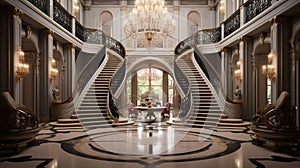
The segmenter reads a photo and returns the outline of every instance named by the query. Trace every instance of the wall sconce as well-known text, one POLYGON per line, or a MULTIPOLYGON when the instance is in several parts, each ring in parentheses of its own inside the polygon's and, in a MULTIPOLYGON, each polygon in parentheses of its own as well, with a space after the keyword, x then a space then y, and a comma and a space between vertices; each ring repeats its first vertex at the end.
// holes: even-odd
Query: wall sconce
POLYGON ((273 63, 274 55, 275 57, 275 53, 276 52, 272 51, 268 54, 268 64, 262 66, 262 74, 267 76, 269 79, 274 80, 275 80, 276 76, 276 72, 275 67, 273 63))
POLYGON ((225 0, 220 0, 219 2, 220 4, 219 9, 221 14, 224 15, 225 15, 225 0))
POLYGON ((18 62, 16 66, 16 74, 18 79, 23 78, 28 74, 29 74, 29 64, 26 64, 25 61, 25 54, 22 50, 20 46, 18 46, 17 48, 16 46, 15 54, 15 58, 19 59, 18 60, 18 62))
POLYGON ((75 17, 78 13, 79 11, 79 5, 78 0, 73 0, 73 13, 75 17))
POLYGON ((242 78, 242 72, 240 68, 242 63, 241 59, 240 61, 239 59, 236 63, 237 67, 236 65, 237 68, 234 72, 234 77, 237 79, 241 80, 242 78))
POLYGON ((54 80, 58 75, 58 69, 54 67, 56 67, 56 62, 54 58, 53 57, 51 61, 50 74, 50 80, 54 80))

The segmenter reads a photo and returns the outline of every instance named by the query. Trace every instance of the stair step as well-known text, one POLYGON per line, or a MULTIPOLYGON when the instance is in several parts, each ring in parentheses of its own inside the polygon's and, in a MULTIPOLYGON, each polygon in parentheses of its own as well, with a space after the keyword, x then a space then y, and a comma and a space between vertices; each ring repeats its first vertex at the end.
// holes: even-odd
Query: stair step
POLYGON ((81 127, 82 126, 81 123, 62 123, 54 122, 50 122, 49 125, 57 127, 81 127))
POLYGON ((69 118, 71 119, 58 119, 57 122, 60 123, 78 123, 79 121, 79 119, 73 119, 69 118))

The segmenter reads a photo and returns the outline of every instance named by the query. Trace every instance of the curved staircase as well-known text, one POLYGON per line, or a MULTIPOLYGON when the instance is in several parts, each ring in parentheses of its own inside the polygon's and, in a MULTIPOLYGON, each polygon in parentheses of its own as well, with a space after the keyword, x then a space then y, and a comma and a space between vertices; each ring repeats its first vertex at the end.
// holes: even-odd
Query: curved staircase
POLYGON ((133 123, 124 118, 119 118, 117 123, 108 113, 108 106, 107 102, 109 89, 109 82, 111 78, 115 72, 122 64, 121 59, 114 55, 108 54, 108 60, 105 66, 95 79, 90 87, 86 92, 83 98, 79 104, 76 110, 77 115, 83 127, 88 130, 93 129, 104 127, 109 127, 122 125, 133 124, 133 123))
POLYGON ((188 117, 184 119, 179 118, 175 118, 171 121, 167 122, 170 124, 191 127, 210 128, 214 128, 218 126, 227 127, 233 127, 246 126, 250 125, 250 122, 245 122, 241 119, 232 119, 228 118, 224 115, 223 111, 218 102, 218 98, 214 95, 208 82, 201 74, 198 70, 192 59, 192 55, 188 54, 179 58, 176 63, 185 74, 190 81, 190 85, 192 101, 192 109, 188 117))
POLYGON ((177 64, 187 77, 189 79, 192 99, 192 110, 189 115, 186 119, 174 119, 171 123, 175 125, 180 125, 192 127, 215 127, 217 126, 222 115, 222 110, 218 104, 217 100, 205 79, 202 76, 195 66, 193 62, 190 54, 181 57, 177 60, 177 64))

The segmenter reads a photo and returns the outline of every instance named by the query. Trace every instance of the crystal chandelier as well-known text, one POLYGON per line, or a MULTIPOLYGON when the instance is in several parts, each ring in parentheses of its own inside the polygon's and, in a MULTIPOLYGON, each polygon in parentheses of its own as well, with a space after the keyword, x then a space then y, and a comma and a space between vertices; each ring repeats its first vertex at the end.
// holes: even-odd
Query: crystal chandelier
POLYGON ((144 34, 146 40, 150 43, 156 33, 159 33, 165 36, 172 36, 174 33, 176 28, 175 25, 175 21, 173 20, 172 19, 165 6, 164 0, 136 0, 135 3, 135 7, 131 12, 128 19, 124 22, 124 32, 129 36, 135 36, 140 33, 144 34))

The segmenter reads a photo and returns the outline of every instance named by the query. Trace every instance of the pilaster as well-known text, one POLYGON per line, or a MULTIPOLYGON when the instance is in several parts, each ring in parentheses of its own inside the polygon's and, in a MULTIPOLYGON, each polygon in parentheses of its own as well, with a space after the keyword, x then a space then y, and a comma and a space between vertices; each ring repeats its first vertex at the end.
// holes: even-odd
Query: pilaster
POLYGON ((271 32, 270 34, 271 38, 271 51, 275 53, 273 61, 275 61, 274 64, 276 67, 276 78, 275 80, 273 93, 272 98, 273 100, 277 99, 281 92, 285 90, 289 91, 289 84, 285 81, 289 81, 289 77, 288 72, 289 74, 288 65, 288 57, 283 56, 288 53, 288 47, 289 49, 288 43, 285 42, 288 41, 288 35, 287 28, 286 19, 282 17, 279 17, 275 16, 271 21, 271 28, 270 26, 271 32))
POLYGON ((72 44, 68 44, 67 46, 66 44, 66 52, 65 69, 65 85, 64 87, 66 98, 68 98, 72 97, 72 94, 75 90, 76 85, 75 72, 75 64, 76 50, 76 46, 72 44))
POLYGON ((291 50, 290 53, 290 85, 291 105, 296 107, 296 121, 297 129, 300 130, 300 75, 299 77, 300 71, 300 51, 296 50, 291 50))
POLYGON ((55 33, 51 30, 47 29, 42 32, 42 37, 41 44, 42 42, 41 49, 41 71, 40 75, 41 87, 41 96, 40 94, 41 101, 40 118, 41 122, 48 122, 50 118, 51 114, 51 110, 52 92, 52 88, 50 78, 50 70, 49 70, 51 66, 51 59, 53 55, 53 33, 55 33))
POLYGON ((230 73, 231 69, 230 66, 230 62, 228 61, 230 57, 230 48, 225 47, 221 49, 221 79, 224 90, 224 94, 227 96, 232 97, 232 96, 228 94, 232 93, 232 89, 230 89, 232 85, 232 81, 230 73))
POLYGON ((22 28, 22 22, 21 17, 23 13, 20 9, 16 9, 16 7, 13 11, 13 18, 12 31, 13 35, 12 36, 13 40, 12 41, 12 50, 13 48, 11 55, 12 55, 11 59, 12 58, 11 62, 13 63, 11 69, 12 67, 12 76, 8 77, 11 78, 13 81, 14 91, 16 92, 12 93, 14 96, 15 101, 20 104, 21 103, 22 105, 23 91, 23 79, 21 78, 17 80, 16 75, 16 70, 15 68, 18 63, 19 63, 19 59, 15 53, 17 48, 22 46, 22 34, 21 36, 22 28))
POLYGON ((252 61, 251 55, 253 48, 252 42, 252 38, 250 37, 244 36, 240 38, 239 39, 239 58, 242 62, 242 64, 240 68, 242 73, 242 78, 240 86, 242 97, 243 104, 242 111, 242 117, 249 120, 251 119, 255 110, 254 110, 252 105, 254 100, 253 94, 254 92, 253 86, 252 69, 252 61))

